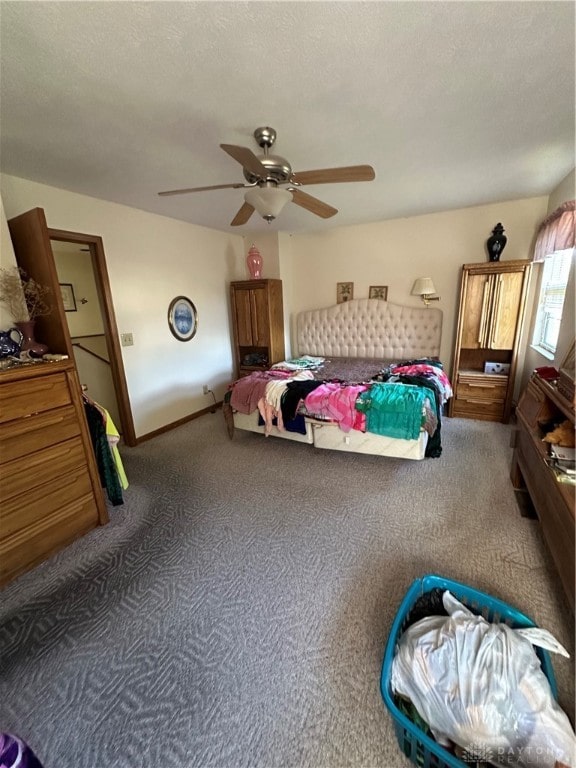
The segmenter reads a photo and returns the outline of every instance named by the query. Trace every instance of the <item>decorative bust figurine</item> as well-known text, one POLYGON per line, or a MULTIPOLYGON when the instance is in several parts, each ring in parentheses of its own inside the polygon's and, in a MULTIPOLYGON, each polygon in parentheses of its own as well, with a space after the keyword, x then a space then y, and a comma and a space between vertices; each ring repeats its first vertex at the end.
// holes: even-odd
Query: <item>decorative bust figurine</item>
POLYGON ((498 223, 492 231, 492 235, 487 240, 486 244, 490 261, 499 261, 500 256, 507 242, 507 238, 504 234, 504 229, 501 223, 498 223))

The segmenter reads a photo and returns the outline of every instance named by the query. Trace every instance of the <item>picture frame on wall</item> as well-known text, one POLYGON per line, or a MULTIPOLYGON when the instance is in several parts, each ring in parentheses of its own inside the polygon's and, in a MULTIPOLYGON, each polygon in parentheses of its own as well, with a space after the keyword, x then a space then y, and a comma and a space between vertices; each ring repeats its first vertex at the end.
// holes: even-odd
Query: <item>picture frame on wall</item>
POLYGON ((68 283, 59 283, 60 288, 65 312, 73 312, 77 311, 77 307, 73 287, 73 285, 68 283))
POLYGON ((187 341, 193 338, 197 331, 197 314, 196 307, 190 299, 184 296, 176 296, 170 303, 168 311, 168 322, 170 330, 174 337, 180 341, 187 341))
POLYGON ((388 286, 369 286, 369 299, 380 299, 386 301, 388 292, 388 286))
POLYGON ((354 282, 337 282, 337 304, 349 301, 353 298, 353 294, 354 282))

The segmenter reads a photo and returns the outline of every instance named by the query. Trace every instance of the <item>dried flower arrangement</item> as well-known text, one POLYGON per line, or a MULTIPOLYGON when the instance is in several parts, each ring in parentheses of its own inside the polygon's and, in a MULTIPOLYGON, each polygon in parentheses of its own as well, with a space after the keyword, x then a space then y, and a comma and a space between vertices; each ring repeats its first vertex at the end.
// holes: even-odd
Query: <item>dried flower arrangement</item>
POLYGON ((50 288, 42 285, 27 275, 25 271, 17 267, 0 269, 0 302, 6 306, 14 322, 24 322, 28 320, 34 320, 39 317, 51 314, 51 308, 46 302, 46 298, 51 292, 50 288))

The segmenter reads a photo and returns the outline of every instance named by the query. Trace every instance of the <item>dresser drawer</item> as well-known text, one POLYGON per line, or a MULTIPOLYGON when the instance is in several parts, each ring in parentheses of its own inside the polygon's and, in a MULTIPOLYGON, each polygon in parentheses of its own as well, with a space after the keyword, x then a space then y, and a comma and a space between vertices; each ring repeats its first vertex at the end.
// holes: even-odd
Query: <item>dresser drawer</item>
POLYGON ((493 382, 484 377, 480 377, 476 380, 468 376, 466 377, 459 377, 457 387, 457 396, 463 399, 505 401, 507 390, 507 381, 498 380, 493 382))
POLYGON ((31 488, 36 488, 59 477, 64 485, 69 473, 81 466, 86 468, 86 458, 82 441, 80 437, 76 437, 61 443, 41 450, 22 458, 11 461, 0 465, 0 503, 4 504, 9 499, 19 494, 27 494, 31 488))
POLYGON ((474 397, 466 398, 460 397, 460 391, 454 400, 452 410, 452 417, 464 417, 495 421, 499 421, 503 418, 504 410, 504 404, 501 400, 493 402, 474 397))
POLYGON ((19 531, 0 542, 0 584, 5 583, 19 574, 40 562, 53 553, 99 524, 98 511, 93 496, 89 495, 78 500, 33 525, 19 531))
POLYGON ((29 488, 24 495, 16 495, 3 502, 0 511, 0 541, 10 536, 16 532, 49 517, 60 509, 85 496, 91 494, 92 488, 89 474, 85 467, 81 467, 76 470, 68 473, 65 477, 59 477, 40 486, 29 488))
POLYGON ((25 456, 52 445, 62 442, 80 434, 80 428, 77 415, 74 406, 70 405, 55 410, 47 411, 12 422, 0 423, 0 462, 2 463, 25 456))
POLYGON ((24 380, 5 382, 0 389, 0 423, 28 416, 72 403, 71 396, 66 375, 62 372, 50 375, 40 376, 24 380))

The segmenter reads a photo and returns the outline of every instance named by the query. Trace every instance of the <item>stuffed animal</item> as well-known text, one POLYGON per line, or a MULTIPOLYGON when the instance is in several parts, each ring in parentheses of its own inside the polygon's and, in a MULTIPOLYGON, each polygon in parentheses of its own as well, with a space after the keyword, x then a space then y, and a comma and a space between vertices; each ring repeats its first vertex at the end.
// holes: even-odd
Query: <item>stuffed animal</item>
POLYGON ((564 447, 569 447, 573 448, 576 444, 574 426, 570 420, 565 420, 544 436, 542 441, 564 447))

